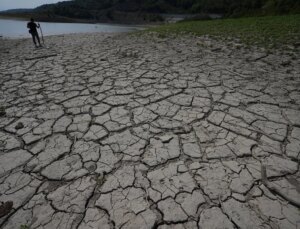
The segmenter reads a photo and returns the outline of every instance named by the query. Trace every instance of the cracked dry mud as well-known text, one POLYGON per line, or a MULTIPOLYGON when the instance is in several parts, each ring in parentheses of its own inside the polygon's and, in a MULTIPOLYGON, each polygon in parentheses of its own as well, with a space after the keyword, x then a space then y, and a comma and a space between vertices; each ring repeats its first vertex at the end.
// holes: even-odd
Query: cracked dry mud
POLYGON ((2 40, 0 60, 0 100, 1 104, 0 127, 0 227, 4 229, 33 228, 49 229, 134 228, 177 228, 202 228, 207 229, 228 228, 300 228, 299 194, 300 190, 299 156, 300 148, 300 74, 299 52, 267 52, 257 48, 247 48, 233 42, 223 43, 204 37, 161 38, 152 35, 139 37, 122 34, 84 34, 47 37, 49 48, 32 50, 31 40, 2 40))

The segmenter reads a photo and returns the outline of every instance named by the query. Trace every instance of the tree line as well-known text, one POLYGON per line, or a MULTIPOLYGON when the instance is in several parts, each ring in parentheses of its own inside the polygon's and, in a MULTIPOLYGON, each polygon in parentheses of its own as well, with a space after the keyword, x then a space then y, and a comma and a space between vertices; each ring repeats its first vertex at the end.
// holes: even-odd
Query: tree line
POLYGON ((50 16, 53 15, 57 15, 74 18, 95 19, 106 17, 110 17, 113 19, 115 12, 156 14, 163 13, 191 13, 195 14, 216 13, 222 14, 229 17, 238 16, 261 15, 279 14, 296 13, 300 13, 300 0, 74 0, 72 1, 60 2, 56 4, 52 4, 44 5, 35 9, 34 11, 46 13, 50 16))

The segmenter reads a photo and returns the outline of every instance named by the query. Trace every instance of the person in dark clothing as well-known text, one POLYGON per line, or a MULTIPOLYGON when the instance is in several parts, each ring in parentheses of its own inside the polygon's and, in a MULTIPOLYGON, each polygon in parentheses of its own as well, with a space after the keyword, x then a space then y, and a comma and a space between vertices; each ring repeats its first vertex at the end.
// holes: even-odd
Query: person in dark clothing
POLYGON ((36 38, 39 44, 40 47, 41 45, 39 35, 37 29, 37 28, 41 28, 40 27, 39 23, 38 25, 35 23, 33 18, 32 17, 30 21, 27 25, 27 28, 29 28, 29 32, 32 36, 33 41, 36 47, 38 47, 36 42, 36 38))

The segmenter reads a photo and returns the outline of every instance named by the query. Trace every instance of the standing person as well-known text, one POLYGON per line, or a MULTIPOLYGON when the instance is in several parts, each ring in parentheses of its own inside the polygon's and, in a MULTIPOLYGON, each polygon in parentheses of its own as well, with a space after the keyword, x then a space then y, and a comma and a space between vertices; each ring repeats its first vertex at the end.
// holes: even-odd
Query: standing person
POLYGON ((38 25, 35 23, 33 18, 32 17, 30 21, 27 25, 27 28, 29 28, 29 32, 32 36, 33 41, 36 47, 38 47, 36 43, 35 37, 36 38, 37 38, 40 48, 41 46, 39 35, 37 29, 37 28, 41 28, 40 27, 39 23, 38 25))

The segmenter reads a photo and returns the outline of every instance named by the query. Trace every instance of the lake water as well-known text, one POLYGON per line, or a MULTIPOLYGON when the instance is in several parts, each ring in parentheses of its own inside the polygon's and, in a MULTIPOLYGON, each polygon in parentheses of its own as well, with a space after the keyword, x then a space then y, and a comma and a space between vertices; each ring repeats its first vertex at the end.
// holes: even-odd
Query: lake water
MULTIPOLYGON (((128 32, 137 30, 142 27, 132 26, 119 25, 109 24, 95 24, 73 23, 60 23, 40 22, 43 32, 43 36, 54 35, 66 34, 75 33, 80 33, 103 32, 107 33, 112 32, 128 32)), ((28 32, 27 25, 27 21, 4 19, 0 19, 0 36, 12 38, 17 38, 32 37, 28 32)))

